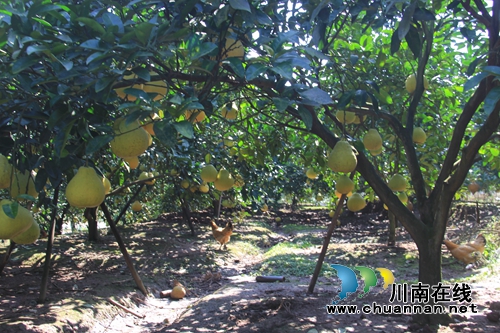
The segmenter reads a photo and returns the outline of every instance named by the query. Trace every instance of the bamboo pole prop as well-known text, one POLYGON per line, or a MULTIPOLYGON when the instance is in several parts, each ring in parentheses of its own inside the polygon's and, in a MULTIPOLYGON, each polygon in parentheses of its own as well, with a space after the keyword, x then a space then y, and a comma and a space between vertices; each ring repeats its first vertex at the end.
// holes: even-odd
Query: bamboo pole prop
POLYGON ((125 311, 132 314, 137 317, 139 318, 143 318, 146 316, 142 314, 140 314, 124 306, 110 298, 108 298, 107 301, 112 304, 125 311))
POLYGON ((104 201, 100 206, 110 227, 110 228, 113 233, 121 251, 124 258, 133 278, 137 285, 140 291, 145 295, 147 295, 147 290, 143 283, 134 266, 131 258, 127 250, 114 221, 104 201))
POLYGON ((0 262, 0 275, 2 274, 3 270, 8 262, 11 255, 16 246, 16 244, 14 241, 10 240, 10 243, 6 253, 0 262))

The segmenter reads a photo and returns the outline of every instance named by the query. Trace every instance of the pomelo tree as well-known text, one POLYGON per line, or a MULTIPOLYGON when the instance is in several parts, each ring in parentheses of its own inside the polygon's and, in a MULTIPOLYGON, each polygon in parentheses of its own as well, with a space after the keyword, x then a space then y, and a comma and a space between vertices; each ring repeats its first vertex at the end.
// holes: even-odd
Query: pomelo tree
MULTIPOLYGON (((285 1, 255 2, 236 0, 204 2, 187 0, 171 2, 115 2, 111 5, 89 1, 76 4, 72 1, 44 2, 3 2, 0 14, 0 111, 1 151, 21 170, 37 170, 35 187, 57 202, 59 187, 64 188, 76 168, 85 164, 101 168, 110 161, 119 161, 108 146, 116 134, 112 125, 118 117, 149 122, 157 112, 153 127, 155 134, 153 148, 165 156, 174 152, 180 138, 195 139, 199 128, 210 127, 223 120, 220 111, 228 102, 241 106, 236 119, 225 123, 228 134, 248 136, 238 147, 238 155, 255 163, 272 163, 265 155, 279 156, 288 136, 299 141, 298 131, 317 137, 326 150, 333 148, 343 138, 357 149, 357 171, 411 235, 419 250, 419 281, 433 285, 441 281, 441 245, 452 200, 481 152, 498 156, 489 140, 498 138, 500 93, 496 85, 500 62, 496 52, 499 35, 500 1, 493 1, 491 8, 483 1, 426 2, 330 1, 285 1), (378 173, 374 165, 382 166, 379 170, 403 170, 411 186, 420 218, 407 209, 387 185, 388 174, 378 173), (377 128, 384 138, 391 138, 383 155, 372 156, 362 147, 363 135, 371 128, 377 128), (334 114, 339 111, 354 111, 362 120, 355 126, 340 122, 334 114), (423 125, 429 137, 424 146, 416 146, 412 139, 413 128, 423 125), (405 79, 415 73, 416 85, 410 95, 405 88, 405 79), (424 89, 424 75, 430 82, 429 90, 424 89), (197 117, 202 110, 207 118, 202 120, 197 117), (280 129, 278 138, 270 129, 280 129)), ((444 318, 426 315, 416 319, 433 323, 444 318)))

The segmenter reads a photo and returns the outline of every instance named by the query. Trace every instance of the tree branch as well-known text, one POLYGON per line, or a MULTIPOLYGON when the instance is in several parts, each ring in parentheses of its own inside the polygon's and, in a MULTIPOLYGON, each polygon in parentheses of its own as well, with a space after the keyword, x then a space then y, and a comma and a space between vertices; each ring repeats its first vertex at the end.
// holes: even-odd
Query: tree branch
MULTIPOLYGON (((480 22, 485 25, 485 27, 489 29, 491 25, 491 20, 479 14, 475 9, 471 7, 470 2, 470 0, 466 0, 461 2, 465 10, 476 19, 480 22)), ((478 2, 482 2, 479 0, 475 0, 476 6, 478 2)), ((484 4, 483 7, 484 9, 484 4)))

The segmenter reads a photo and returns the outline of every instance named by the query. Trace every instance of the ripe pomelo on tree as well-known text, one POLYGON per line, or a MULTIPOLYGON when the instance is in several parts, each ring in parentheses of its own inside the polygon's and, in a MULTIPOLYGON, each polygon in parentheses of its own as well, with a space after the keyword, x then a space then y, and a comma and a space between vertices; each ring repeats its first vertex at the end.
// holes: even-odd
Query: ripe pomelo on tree
POLYGON ((186 120, 191 121, 189 122, 195 123, 202 122, 206 117, 206 115, 204 111, 202 110, 198 110, 194 109, 196 110, 188 110, 185 112, 185 116, 186 120))
MULTIPOLYGON (((227 38, 226 36, 224 49, 222 55, 222 60, 232 57, 243 59, 244 57, 245 50, 243 45, 241 41, 228 37, 227 38)), ((230 35, 233 31, 233 30, 229 28, 227 34, 228 35, 230 35)))
POLYGON ((313 168, 308 168, 306 172, 306 174, 307 178, 311 179, 315 179, 319 176, 318 175, 313 168))
POLYGON ((403 204, 406 204, 408 201, 408 197, 405 192, 399 192, 401 193, 397 193, 399 194, 397 195, 400 200, 403 204))
POLYGON ((119 118, 114 123, 115 136, 110 143, 111 149, 112 151, 117 157, 124 158, 136 157, 144 153, 149 146, 149 134, 145 131, 137 120, 129 122, 124 118, 119 118))
POLYGON ((22 172, 14 168, 12 181, 9 189, 11 197, 15 199, 20 195, 27 194, 35 198, 38 198, 38 193, 35 188, 34 179, 34 175, 30 171, 26 170, 22 172))
POLYGON ((135 200, 131 206, 131 209, 135 212, 137 212, 142 210, 142 205, 140 201, 136 200, 136 202, 135 200))
POLYGON ((106 194, 108 194, 109 193, 111 188, 111 184, 108 178, 104 176, 103 175, 102 182, 104 187, 105 193, 106 194))
POLYGON ((139 165, 140 162, 138 156, 135 156, 131 157, 123 158, 123 159, 128 165, 130 169, 136 169, 139 165))
POLYGON ((335 213, 335 211, 331 210, 330 210, 328 215, 329 215, 330 218, 333 218, 335 213))
POLYGON ((379 133, 376 129, 372 128, 368 130, 368 132, 364 135, 363 140, 364 148, 370 151, 375 151, 381 148, 382 146, 382 139, 379 133))
POLYGON ((202 193, 208 193, 209 191, 209 187, 206 183, 202 183, 198 188, 198 190, 202 193))
MULTIPOLYGON (((407 91, 411 94, 416 90, 416 86, 417 82, 416 83, 416 78, 415 74, 412 74, 408 76, 405 82, 405 86, 407 91)), ((424 88, 426 91, 429 87, 429 83, 428 81, 425 77, 423 78, 424 82, 424 88)))
POLYGON ((6 199, 0 200, 0 239, 10 239, 17 236, 21 234, 27 230, 33 225, 34 219, 32 213, 27 209, 16 202, 6 199), (15 217, 13 218, 9 216, 5 213, 4 209, 10 210, 15 217))
POLYGON ((229 172, 225 169, 222 169, 218 172, 216 180, 214 182, 214 186, 217 190, 221 191, 225 191, 229 189, 233 186, 235 181, 234 179, 229 172))
MULTIPOLYGON (((129 101, 134 101, 137 99, 136 96, 130 95, 131 94, 126 94, 124 90, 130 87, 120 87, 122 88, 118 88, 114 89, 118 96, 123 99, 127 99, 129 101)), ((133 74, 124 76, 125 81, 126 80, 132 80, 137 79, 137 77, 135 74, 133 74)), ((141 84, 135 84, 131 86, 132 88, 141 90, 143 89, 143 85, 141 84)))
POLYGON ((412 136, 413 142, 418 143, 416 144, 421 144, 425 143, 427 136, 424 130, 420 127, 415 127, 417 128, 414 128, 412 136))
MULTIPOLYGON (((154 174, 151 172, 146 172, 144 171, 139 175, 138 180, 142 180, 154 177, 154 174)), ((153 185, 156 181, 155 179, 151 179, 153 180, 146 181, 145 184, 149 185, 153 185)))
POLYGON ((8 160, 4 155, 0 154, 0 189, 8 188, 9 187, 11 183, 12 171, 12 165, 9 164, 8 160))
POLYGON ((217 179, 217 175, 218 173, 215 167, 211 164, 208 164, 204 166, 201 171, 200 174, 201 179, 206 182, 213 182, 217 179))
POLYGON ((396 174, 392 176, 388 183, 388 186, 391 190, 396 191, 405 191, 407 187, 407 183, 405 179, 402 175, 398 174, 396 174))
POLYGON ((189 188, 190 184, 190 183, 187 179, 183 179, 180 184, 182 188, 186 189, 189 188))
POLYGON ((379 149, 375 150, 371 150, 369 151, 372 156, 376 156, 381 154, 383 150, 383 146, 382 145, 379 149))
POLYGON ((336 182, 336 189, 335 187, 336 192, 340 193, 341 194, 347 194, 353 190, 354 190, 354 182, 347 176, 342 174, 336 182))
POLYGON ((68 182, 65 193, 68 201, 71 206, 79 208, 90 208, 99 206, 105 200, 105 189, 102 181, 102 177, 99 177, 93 167, 81 166, 73 178, 68 182))
POLYGON ((222 117, 228 120, 234 120, 237 118, 238 112, 238 108, 237 104, 233 102, 234 103, 224 105, 222 108, 222 112, 221 113, 222 117))
POLYGON ((142 127, 151 135, 155 135, 154 128, 154 122, 160 119, 157 113, 152 113, 151 112, 150 117, 143 121, 143 123, 142 127))
MULTIPOLYGON (((342 195, 342 193, 341 193, 336 190, 335 191, 335 196, 340 199, 342 195)), ((348 192, 346 196, 348 197, 352 196, 352 192, 348 192)))
POLYGON ((356 115, 354 120, 353 123, 354 124, 361 124, 362 120, 364 122, 367 117, 366 115, 360 116, 361 115, 356 115))
POLYGON ((353 150, 350 144, 346 140, 342 140, 337 142, 330 154, 329 154, 327 163, 330 169, 335 172, 343 172, 348 173, 354 171, 356 167, 357 163, 357 159, 353 150))
POLYGON ((40 234, 40 228, 38 223, 37 223, 34 219, 32 224, 27 230, 20 234, 16 236, 11 238, 11 240, 18 244, 31 244, 33 243, 39 238, 40 234))
POLYGON ((355 212, 359 211, 366 207, 366 202, 364 198, 358 193, 353 193, 349 198, 347 201, 347 207, 350 211, 355 212))
POLYGON ((474 194, 478 191, 479 191, 480 187, 480 185, 474 181, 470 183, 469 182, 468 188, 471 193, 474 194))
MULTIPOLYGON (((158 94, 152 99, 155 101, 159 100, 165 97, 167 93, 167 83, 164 81, 160 80, 158 81, 153 81, 145 83, 143 85, 142 89, 147 93, 154 93, 158 94)), ((151 71, 150 75, 156 75, 156 73, 151 71)))
POLYGON ((339 122, 343 124, 350 124, 354 122, 356 118, 356 114, 353 112, 341 110, 338 110, 336 113, 336 117, 339 122))

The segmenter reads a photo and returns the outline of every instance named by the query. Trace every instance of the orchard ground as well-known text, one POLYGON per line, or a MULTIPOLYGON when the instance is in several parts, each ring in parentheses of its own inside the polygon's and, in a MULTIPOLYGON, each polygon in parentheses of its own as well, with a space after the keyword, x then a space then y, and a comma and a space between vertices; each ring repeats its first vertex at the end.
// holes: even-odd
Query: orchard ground
MULTIPOLYGON (((395 247, 387 247, 387 214, 377 209, 361 214, 343 213, 333 235, 319 279, 312 295, 307 291, 330 219, 326 209, 303 208, 296 212, 283 209, 238 220, 227 251, 219 251, 209 226, 210 215, 205 212, 194 214, 197 235, 193 237, 178 214, 164 214, 156 220, 119 227, 138 272, 151 295, 146 297, 137 289, 113 236, 102 230, 101 241, 94 243, 87 242, 84 232, 56 236, 48 297, 46 304, 37 304, 47 240, 41 239, 35 245, 19 246, 0 277, 0 326, 2 332, 232 332, 433 332, 499 332, 500 324, 493 321, 496 313, 500 314, 500 270, 492 264, 498 257, 498 205, 480 205, 480 224, 476 225, 475 204, 456 206, 451 217, 447 235, 462 242, 473 239, 477 233, 484 232, 491 241, 487 249, 490 262, 468 271, 443 249, 443 277, 445 285, 463 281, 471 285, 473 303, 477 305, 478 313, 469 312, 453 316, 454 323, 446 327, 432 328, 413 325, 409 315, 328 315, 324 307, 339 295, 340 281, 329 264, 388 268, 394 273, 397 283, 416 283, 418 271, 417 249, 404 230, 397 228, 397 243, 395 247), (189 291, 183 300, 160 298, 160 292, 171 289, 173 280, 181 282, 189 291), (256 282, 257 275, 283 275, 285 282, 264 283, 256 282), (130 312, 112 304, 110 299, 120 304, 130 312), (276 224, 277 215, 283 220, 276 224)), ((385 290, 380 282, 363 299, 354 294, 343 303, 360 305, 370 303, 389 304, 390 288, 385 290)), ((0 253, 4 253, 9 242, 0 243, 0 253)), ((219 225, 230 218, 230 212, 226 212, 219 225)))

